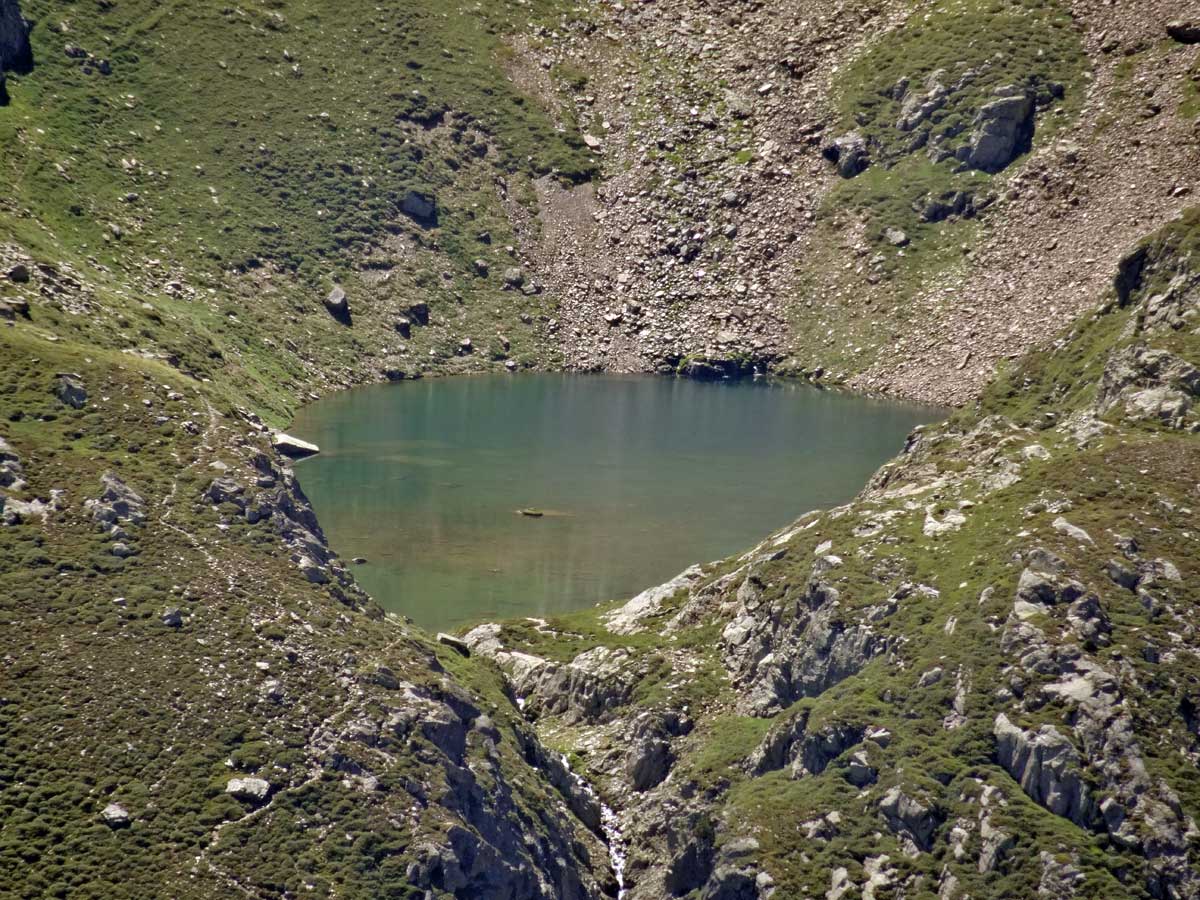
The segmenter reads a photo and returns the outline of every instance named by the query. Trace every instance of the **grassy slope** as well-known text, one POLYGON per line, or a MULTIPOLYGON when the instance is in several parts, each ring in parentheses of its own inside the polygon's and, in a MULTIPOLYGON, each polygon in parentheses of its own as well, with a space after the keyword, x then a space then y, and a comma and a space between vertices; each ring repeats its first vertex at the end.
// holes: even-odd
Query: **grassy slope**
POLYGON ((244 406, 281 425, 312 392, 379 376, 380 369, 459 371, 491 365, 503 330, 520 365, 545 361, 538 333, 521 320, 552 312, 552 300, 499 290, 510 237, 495 185, 549 172, 577 181, 592 171, 576 135, 512 88, 501 72, 504 34, 555 12, 553 1, 452 6, 423 0, 386 13, 369 3, 253 2, 236 8, 201 2, 25 3, 38 64, 31 75, 9 79, 12 104, 0 110, 0 260, 33 259, 29 284, 0 279, 0 300, 28 300, 31 319, 0 324, 0 434, 17 450, 29 484, 17 497, 33 500, 65 489, 65 510, 0 530, 0 617, 5 660, 0 697, 0 889, 3 896, 208 896, 249 890, 257 896, 407 896, 416 846, 441 840, 453 818, 438 803, 452 787, 436 746, 416 734, 399 746, 348 744, 338 736, 355 721, 385 718, 398 701, 370 678, 379 664, 434 695, 467 689, 501 729, 496 751, 472 737, 468 751, 487 805, 523 822, 526 835, 546 831, 558 813, 545 785, 518 758, 517 719, 485 669, 432 646, 427 639, 341 604, 334 593, 304 582, 274 530, 199 500, 220 465, 253 484, 247 461, 267 442, 235 409, 244 406), (149 524, 130 529, 133 556, 118 559, 83 507, 110 470, 147 498, 149 524), (278 790, 262 815, 223 792, 235 774, 261 774, 278 790), (409 188, 437 195, 439 225, 425 229, 398 210, 409 188), (77 411, 55 399, 56 372, 78 372, 90 397, 77 411), (391 325, 416 300, 429 303, 432 323, 405 342, 391 325), (350 294, 355 325, 338 325, 320 303, 336 279, 350 294), (63 51, 69 43, 111 62, 112 75, 87 70, 63 51), (98 816, 111 800, 130 810, 132 827, 110 830, 98 816), (379 776, 381 793, 355 788, 355 765, 379 776), (158 620, 172 606, 188 618, 178 631, 158 620), (282 683, 281 704, 261 694, 267 677, 282 683), (455 356, 460 338, 473 336, 477 354, 455 356), (476 257, 492 263, 488 279, 473 272, 476 257))
POLYGON ((504 248, 511 243, 495 186, 498 174, 518 187, 524 176, 550 172, 578 181, 593 171, 576 133, 556 130, 549 113, 516 92, 499 73, 503 32, 553 11, 553 4, 488 4, 482 10, 423 2, 385 13, 369 3, 256 3, 240 8, 177 2, 101 4, 28 3, 38 66, 32 75, 13 82, 13 103, 0 116, 0 139, 7 150, 0 164, 0 233, 45 264, 71 268, 98 292, 95 311, 87 317, 60 315, 53 302, 35 308, 40 322, 87 345, 165 351, 180 357, 181 368, 218 381, 278 416, 310 378, 376 378, 387 365, 412 373, 442 363, 468 368, 489 365, 497 331, 509 336, 514 359, 530 365, 541 357, 535 330, 519 320, 553 311, 549 300, 501 291, 499 273, 513 262, 504 248), (435 194, 439 204, 439 226, 428 230, 401 213, 400 203, 409 189, 435 194), (407 341, 392 330, 395 319, 417 300, 430 303, 434 325, 407 341), (347 329, 332 321, 319 302, 337 280, 346 286, 357 325, 347 329), (107 77, 64 54, 71 44, 112 62, 107 77), (452 360, 464 337, 474 339, 476 359, 452 360), (476 277, 472 264, 477 257, 491 263, 491 277, 476 277), (297 349, 283 346, 281 326, 297 349))

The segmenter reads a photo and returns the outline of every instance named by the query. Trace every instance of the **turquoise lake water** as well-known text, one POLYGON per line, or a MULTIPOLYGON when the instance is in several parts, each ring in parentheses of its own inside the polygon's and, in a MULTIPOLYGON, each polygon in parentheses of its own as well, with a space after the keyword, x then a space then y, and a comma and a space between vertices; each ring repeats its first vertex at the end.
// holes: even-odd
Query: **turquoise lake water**
POLYGON ((303 409, 289 432, 320 445, 322 453, 295 468, 333 546, 346 559, 366 557, 354 571, 361 584, 387 609, 410 616, 428 629, 448 629, 483 619, 551 615, 607 600, 628 598, 696 563, 742 551, 812 508, 843 504, 862 488, 873 471, 900 449, 912 427, 941 417, 939 411, 773 381, 706 382, 648 376, 546 374, 435 379, 361 388, 334 395, 303 409), (521 508, 545 512, 539 519, 519 515, 521 508))

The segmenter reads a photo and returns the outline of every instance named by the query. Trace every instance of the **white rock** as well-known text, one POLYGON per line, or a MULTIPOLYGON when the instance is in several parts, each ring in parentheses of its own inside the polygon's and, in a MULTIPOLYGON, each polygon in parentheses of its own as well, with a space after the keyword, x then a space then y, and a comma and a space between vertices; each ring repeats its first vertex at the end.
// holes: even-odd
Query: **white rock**
POLYGON ((105 823, 112 827, 119 827, 129 824, 130 820, 129 814, 124 807, 119 804, 114 802, 107 805, 103 810, 101 815, 105 823))
POLYGON ((226 787, 226 793, 238 798, 258 802, 266 799, 270 791, 271 786, 266 780, 255 777, 231 778, 226 787))
POLYGON ((608 630, 616 634, 631 634, 642 629, 641 621, 659 611, 663 602, 701 577, 703 573, 699 565, 693 565, 667 583, 645 590, 627 603, 602 617, 608 630))
POLYGON ((313 455, 319 452, 318 446, 282 432, 277 432, 273 439, 273 444, 276 449, 283 454, 292 457, 300 458, 313 455))
POLYGON ((1089 534, 1083 529, 1071 524, 1064 518, 1060 516, 1052 522, 1052 528, 1082 543, 1092 544, 1093 541, 1089 534))

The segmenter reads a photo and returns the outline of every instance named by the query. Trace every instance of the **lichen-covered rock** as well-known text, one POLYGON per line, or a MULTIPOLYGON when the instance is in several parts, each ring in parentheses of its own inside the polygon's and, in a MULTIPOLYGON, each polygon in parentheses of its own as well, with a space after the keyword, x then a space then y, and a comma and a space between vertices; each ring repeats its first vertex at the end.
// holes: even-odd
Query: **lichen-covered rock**
POLYGON ((81 377, 74 373, 60 373, 56 378, 54 393, 62 403, 75 409, 82 409, 87 403, 88 395, 81 377))
POLYGON ((136 525, 144 524, 146 501, 142 496, 127 485, 121 478, 111 472, 102 475, 100 480, 104 489, 100 497, 85 502, 85 508, 89 509, 96 522, 109 525, 120 522, 136 525))

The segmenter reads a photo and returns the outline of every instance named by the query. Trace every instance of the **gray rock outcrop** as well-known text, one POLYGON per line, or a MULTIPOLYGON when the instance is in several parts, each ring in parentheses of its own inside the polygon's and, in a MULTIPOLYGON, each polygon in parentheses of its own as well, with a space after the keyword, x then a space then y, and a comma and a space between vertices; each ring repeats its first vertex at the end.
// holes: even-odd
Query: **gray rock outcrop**
POLYGON ((1083 764, 1079 753, 1072 742, 1051 725, 1044 725, 1034 731, 1023 731, 1004 714, 1000 713, 994 722, 993 733, 997 740, 997 760, 1032 799, 1052 812, 1086 828, 1095 824, 1096 809, 1090 788, 1083 776, 1083 764))
POLYGON ((430 194, 410 189, 401 200, 401 212, 423 225, 428 226, 436 225, 438 217, 436 199, 430 194))
POLYGON ((918 850, 928 852, 931 848, 934 834, 943 821, 943 817, 934 805, 922 801, 905 792, 899 787, 894 787, 886 793, 879 803, 879 808, 890 829, 898 835, 909 840, 918 850))
POLYGON ((753 572, 747 575, 737 593, 739 607, 722 633, 722 646, 728 671, 742 690, 740 706, 748 715, 767 716, 803 697, 814 697, 859 671, 887 647, 886 638, 874 632, 868 622, 843 619, 838 608, 838 591, 821 579, 829 568, 841 563, 834 556, 817 560, 805 592, 797 599, 765 606, 764 589, 753 572))
POLYGON ((89 509, 94 520, 103 525, 112 525, 118 523, 141 525, 145 520, 145 510, 146 502, 143 497, 127 485, 117 476, 110 472, 101 476, 101 483, 104 489, 100 497, 85 502, 85 508, 89 509))
POLYGON ((998 98, 982 106, 978 111, 964 161, 971 167, 988 172, 997 172, 1008 166, 1015 157, 1027 149, 1033 136, 1035 107, 1032 99, 1022 87, 1006 86, 995 91, 998 98))
POLYGON ((821 148, 822 155, 836 166, 840 176, 847 179, 854 177, 867 169, 870 164, 869 146, 865 137, 858 132, 849 132, 830 141, 821 148))

